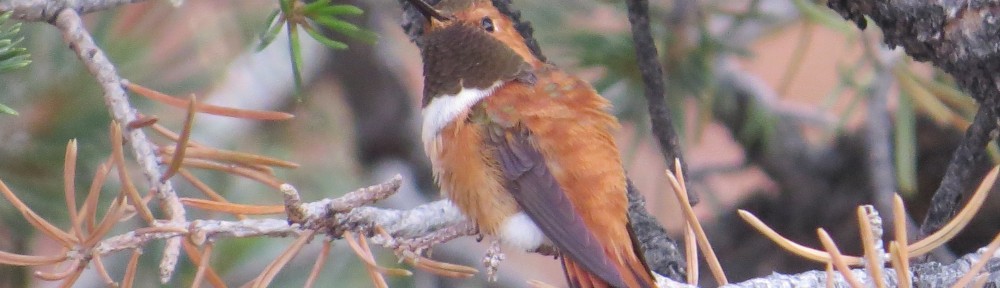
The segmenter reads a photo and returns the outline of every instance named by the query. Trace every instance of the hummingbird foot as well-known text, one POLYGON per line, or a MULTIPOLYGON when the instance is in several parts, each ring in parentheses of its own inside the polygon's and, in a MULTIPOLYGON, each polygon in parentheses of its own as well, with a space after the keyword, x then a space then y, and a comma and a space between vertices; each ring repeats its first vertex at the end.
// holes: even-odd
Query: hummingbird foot
POLYGON ((504 260, 505 256, 501 250, 500 240, 493 240, 483 260, 483 263, 486 269, 487 280, 491 282, 497 281, 497 273, 500 262, 504 260))
POLYGON ((472 225, 465 224, 463 225, 456 225, 442 228, 426 235, 414 238, 395 238, 383 229, 377 227, 378 234, 392 243, 387 243, 386 247, 394 248, 398 253, 405 251, 417 255, 425 255, 423 251, 427 251, 426 256, 431 256, 431 249, 436 245, 450 241, 457 238, 478 234, 478 228, 472 225))
POLYGON ((429 234, 415 238, 397 238, 381 227, 376 226, 374 230, 375 234, 372 238, 373 243, 380 244, 393 250, 401 262, 405 262, 419 269, 440 275, 450 277, 462 278, 474 276, 478 271, 472 267, 440 262, 430 259, 432 246, 460 237, 473 235, 478 231, 471 225, 456 225, 440 229, 429 234))
POLYGON ((552 245, 543 244, 537 248, 532 251, 528 251, 546 256, 551 256, 557 259, 560 255, 560 252, 558 248, 552 245))

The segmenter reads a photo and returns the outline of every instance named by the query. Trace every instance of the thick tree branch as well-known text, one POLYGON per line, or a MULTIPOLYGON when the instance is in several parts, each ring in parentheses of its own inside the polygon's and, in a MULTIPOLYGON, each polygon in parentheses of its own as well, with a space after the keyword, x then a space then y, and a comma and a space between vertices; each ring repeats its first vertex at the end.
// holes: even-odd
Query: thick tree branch
POLYGON ((885 43, 891 47, 901 46, 908 54, 918 61, 928 61, 952 75, 973 97, 986 106, 997 109, 999 91, 994 76, 1000 68, 1000 46, 996 45, 996 36, 1000 29, 1000 22, 996 22, 998 4, 991 1, 932 1, 910 0, 895 1, 877 0, 834 0, 828 2, 828 6, 865 29, 865 15, 871 18, 882 30, 885 43))
POLYGON ((936 230, 950 219, 962 197, 986 173, 976 169, 987 161, 984 150, 987 142, 995 137, 996 117, 1000 104, 1000 83, 995 76, 1000 69, 1000 46, 996 45, 997 36, 1000 32, 1000 22, 996 21, 998 4, 987 1, 923 1, 915 0, 893 1, 877 0, 833 0, 828 2, 828 6, 865 29, 867 16, 882 29, 885 43, 892 47, 901 46, 916 60, 930 62, 953 76, 960 86, 979 102, 984 109, 980 109, 961 146, 955 152, 946 172, 945 178, 935 193, 930 211, 921 228, 921 232, 925 235, 936 230))

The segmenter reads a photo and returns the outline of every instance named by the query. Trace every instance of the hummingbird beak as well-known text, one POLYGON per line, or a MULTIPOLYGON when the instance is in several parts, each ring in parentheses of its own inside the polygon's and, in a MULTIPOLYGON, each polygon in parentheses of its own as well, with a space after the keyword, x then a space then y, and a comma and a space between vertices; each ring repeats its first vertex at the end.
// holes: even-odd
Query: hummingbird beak
POLYGON ((437 10, 430 5, 422 0, 408 0, 411 4, 415 6, 423 15, 429 19, 436 19, 442 21, 450 20, 450 17, 444 15, 441 11, 437 10))

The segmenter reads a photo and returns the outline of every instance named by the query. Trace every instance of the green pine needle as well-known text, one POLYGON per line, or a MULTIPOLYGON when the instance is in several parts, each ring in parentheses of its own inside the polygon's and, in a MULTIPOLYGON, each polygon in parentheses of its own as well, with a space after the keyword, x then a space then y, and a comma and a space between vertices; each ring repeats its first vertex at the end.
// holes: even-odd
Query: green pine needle
POLYGON ((289 49, 296 90, 296 94, 300 94, 303 86, 301 71, 304 62, 302 58, 299 28, 303 29, 309 36, 318 42, 332 49, 347 49, 348 45, 344 42, 335 40, 325 35, 312 24, 317 24, 329 30, 369 43, 374 43, 377 39, 377 35, 354 24, 341 20, 337 16, 361 15, 365 11, 353 5, 331 4, 331 0, 319 0, 305 4, 301 4, 300 0, 278 0, 280 7, 270 14, 260 35, 260 44, 256 47, 258 51, 262 50, 272 43, 283 28, 288 32, 289 49))
POLYGON ((301 68, 303 65, 303 60, 301 52, 301 48, 298 30, 294 23, 287 23, 287 28, 289 31, 289 44, 293 74, 296 90, 296 94, 301 95, 303 84, 301 73, 301 68))
MULTIPOLYGON (((31 63, 30 56, 26 48, 20 47, 16 47, 22 42, 24 38, 18 36, 21 28, 21 23, 16 23, 9 25, 5 25, 5 22, 10 19, 12 12, 0 14, 0 73, 7 72, 27 66, 31 63)), ((18 112, 7 106, 0 103, 0 114, 18 115, 18 112)))
POLYGON ((19 115, 18 112, 11 108, 2 104, 0 104, 0 113, 5 114, 15 115, 15 116, 19 115))
POLYGON ((324 45, 332 49, 339 50, 348 48, 348 45, 342 42, 337 41, 333 40, 318 32, 314 29, 310 27, 303 27, 306 32, 314 39, 324 45))
POLYGON ((352 5, 332 5, 323 7, 317 11, 318 14, 331 16, 350 15, 360 15, 365 12, 361 9, 352 5))

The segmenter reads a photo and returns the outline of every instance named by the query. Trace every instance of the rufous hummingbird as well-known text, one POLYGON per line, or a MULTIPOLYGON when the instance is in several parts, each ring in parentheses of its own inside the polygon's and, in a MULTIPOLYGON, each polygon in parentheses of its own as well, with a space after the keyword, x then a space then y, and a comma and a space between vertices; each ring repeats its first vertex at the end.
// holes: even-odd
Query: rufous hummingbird
POLYGON ((610 104, 587 83, 546 62, 527 45, 514 20, 490 0, 443 0, 432 6, 421 0, 409 0, 427 19, 422 36, 417 42, 420 47, 424 72, 422 140, 441 190, 468 218, 476 223, 482 234, 495 236, 505 245, 533 252, 544 245, 553 246, 559 251, 568 284, 572 287, 655 287, 652 277, 627 216, 626 177, 617 147, 612 134, 620 125, 609 112, 610 104))

